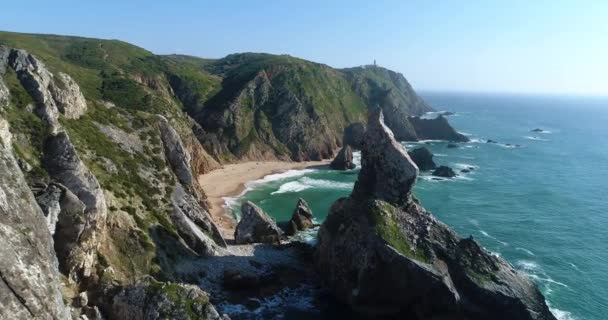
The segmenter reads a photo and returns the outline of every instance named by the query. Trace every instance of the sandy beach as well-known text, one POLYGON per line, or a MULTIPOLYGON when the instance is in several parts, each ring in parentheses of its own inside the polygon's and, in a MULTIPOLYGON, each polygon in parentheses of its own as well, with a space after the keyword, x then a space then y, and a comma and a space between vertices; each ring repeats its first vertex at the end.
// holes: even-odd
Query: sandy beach
POLYGON ((236 222, 231 213, 227 211, 225 207, 224 197, 230 197, 239 195, 244 189, 247 182, 263 178, 265 176, 270 174, 283 172, 292 169, 300 169, 312 167, 327 166, 331 160, 325 160, 321 161, 295 162, 269 161, 256 161, 225 165, 221 168, 200 176, 198 178, 199 183, 203 188, 211 205, 211 214, 214 220, 224 237, 228 239, 232 239, 236 222))

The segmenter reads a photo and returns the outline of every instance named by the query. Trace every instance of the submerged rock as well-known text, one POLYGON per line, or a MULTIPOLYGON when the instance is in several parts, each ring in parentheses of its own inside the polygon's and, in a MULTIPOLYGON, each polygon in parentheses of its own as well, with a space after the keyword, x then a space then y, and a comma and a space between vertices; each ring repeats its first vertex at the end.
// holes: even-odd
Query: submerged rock
POLYGON ((449 123, 446 117, 440 114, 437 118, 431 119, 425 119, 418 117, 410 117, 409 119, 414 128, 419 139, 424 140, 428 139, 433 140, 444 140, 458 142, 468 142, 469 140, 466 136, 457 132, 449 123))
POLYGON ((288 224, 286 235, 293 235, 300 231, 308 229, 314 226, 312 210, 309 207, 307 203, 304 199, 300 198, 297 204, 293 214, 288 224))
POLYGON ((331 163, 330 167, 335 170, 344 170, 353 169, 357 166, 353 162, 353 155, 351 147, 349 145, 345 145, 338 153, 331 163))
POLYGON ((434 170, 432 174, 434 176, 449 178, 452 178, 456 176, 456 174, 453 169, 447 166, 443 166, 443 165, 434 170))
POLYGON ((418 166, 419 170, 423 171, 432 170, 436 169, 437 166, 433 160, 433 155, 429 149, 425 147, 421 147, 407 152, 413 162, 418 166))
POLYGON ((280 243, 280 239, 283 233, 277 225, 275 221, 260 208, 250 201, 248 201, 242 204, 241 211, 242 217, 236 227, 235 234, 235 241, 237 244, 256 243, 280 243))
POLYGON ((463 239, 419 205, 410 193, 418 171, 403 147, 394 140, 391 131, 383 124, 381 114, 371 112, 362 158, 362 169, 352 195, 335 202, 319 231, 315 260, 319 275, 337 298, 358 313, 372 317, 390 315, 399 318, 432 319, 514 319, 555 320, 533 282, 521 275, 503 259, 495 256, 481 247, 473 239, 463 239))
POLYGON ((365 125, 357 122, 349 125, 344 129, 343 140, 343 145, 349 145, 355 149, 360 150, 362 146, 365 133, 365 125))
POLYGON ((536 129, 533 129, 529 132, 536 132, 540 133, 545 132, 543 129, 539 128, 534 128, 536 129))
POLYGON ((449 148, 459 148, 459 145, 454 143, 448 143, 446 147, 449 148))

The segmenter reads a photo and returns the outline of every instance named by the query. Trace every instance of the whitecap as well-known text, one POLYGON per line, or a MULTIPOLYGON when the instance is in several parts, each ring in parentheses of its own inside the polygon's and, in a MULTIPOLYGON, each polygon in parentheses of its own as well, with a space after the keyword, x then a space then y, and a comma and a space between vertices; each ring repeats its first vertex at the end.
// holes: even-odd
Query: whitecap
POLYGON ((480 168, 479 167, 479 166, 466 163, 453 163, 452 165, 454 168, 462 170, 463 169, 468 169, 470 170, 471 168, 476 169, 480 168))
POLYGON ((353 154, 353 160, 352 160, 356 167, 355 166, 355 170, 361 168, 361 151, 354 151, 353 154))
POLYGON ((350 190, 354 187, 354 183, 346 182, 341 182, 329 180, 319 179, 315 179, 307 177, 303 177, 297 180, 288 182, 280 186, 279 189, 271 193, 272 195, 277 194, 293 192, 298 192, 309 189, 314 188, 322 189, 343 190, 350 190))
POLYGON ((553 315, 559 320, 576 320, 576 319, 570 312, 562 310, 555 308, 549 307, 550 310, 553 315))
POLYGON ((540 141, 548 141, 550 140, 542 138, 535 136, 524 136, 525 139, 540 141))
MULTIPOLYGON (((540 271, 540 267, 536 262, 529 260, 516 260, 516 265, 522 269, 524 271, 528 273, 532 272, 535 273, 539 271, 540 271)), ((539 277, 533 274, 530 276, 534 276, 539 277)))
POLYGON ((516 250, 522 251, 526 253, 531 256, 535 256, 535 254, 531 251, 525 248, 521 247, 517 247, 516 250))
POLYGON ((434 154, 432 155, 434 156, 441 157, 445 157, 448 155, 446 154, 436 153, 434 154))
POLYGON ((480 233, 488 238, 492 239, 500 243, 500 244, 504 246, 508 246, 509 244, 506 242, 502 241, 497 238, 493 236, 492 236, 485 231, 480 229, 479 231, 480 233))

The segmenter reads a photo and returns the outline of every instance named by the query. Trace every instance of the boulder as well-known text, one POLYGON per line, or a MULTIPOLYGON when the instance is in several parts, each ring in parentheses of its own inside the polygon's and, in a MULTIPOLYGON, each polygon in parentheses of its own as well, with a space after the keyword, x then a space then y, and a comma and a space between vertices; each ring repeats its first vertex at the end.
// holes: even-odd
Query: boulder
POLYGON ((59 72, 55 80, 50 87, 51 94, 57 105, 59 111, 68 119, 79 119, 87 110, 86 100, 77 83, 67 74, 59 72))
POLYGON ((335 202, 330 209, 328 216, 320 228, 315 255, 315 265, 322 280, 338 300, 348 305, 356 312, 372 318, 378 317, 429 319, 494 319, 555 320, 539 291, 531 280, 520 274, 502 258, 493 255, 469 238, 463 239, 419 205, 410 195, 417 173, 417 168, 400 144, 395 141, 391 132, 383 123, 381 113, 371 112, 362 155, 362 169, 352 194, 335 202))
POLYGON ((453 170, 453 169, 447 166, 443 166, 443 165, 433 171, 432 175, 435 176, 447 178, 452 178, 456 176, 457 175, 453 170))
POLYGON ((112 319, 149 320, 157 320, 166 319, 185 320, 204 319, 211 320, 230 319, 226 316, 220 316, 209 300, 209 295, 198 287, 194 285, 168 282, 159 282, 150 277, 147 277, 133 285, 124 287, 113 297, 109 312, 112 319))
POLYGON ((280 243, 282 232, 273 219, 269 216, 260 208, 250 201, 246 201, 241 208, 241 219, 236 227, 235 234, 235 241, 237 244, 256 243, 280 243))
POLYGON ((421 147, 407 152, 414 163, 418 166, 419 170, 423 171, 432 170, 436 169, 437 166, 433 160, 433 155, 429 149, 425 147, 421 147))
POLYGON ((37 204, 13 155, 8 128, 8 123, 0 117, 0 188, 0 319, 71 319, 69 308, 64 304, 61 291, 60 276, 57 266, 57 261, 53 248, 53 241, 43 214, 37 204))
POLYGON ((353 162, 353 155, 351 147, 349 145, 345 145, 338 153, 331 163, 330 162, 330 167, 335 170, 344 170, 353 169, 357 166, 353 162))
POLYGON ((314 227, 313 217, 312 211, 309 207, 307 203, 304 199, 300 198, 297 204, 293 214, 288 224, 286 234, 291 236, 295 234, 299 231, 305 230, 314 227))
POLYGON ((450 125, 446 117, 440 115, 433 119, 426 119, 418 117, 410 117, 409 120, 413 126, 419 139, 424 140, 444 140, 458 142, 468 142, 469 140, 466 136, 459 133, 450 125))
POLYGON ((451 149, 455 148, 459 148, 459 145, 454 143, 448 143, 446 147, 449 148, 453 148, 451 149))
POLYGON ((358 123, 353 123, 348 126, 344 129, 343 140, 343 145, 349 145, 356 150, 360 150, 362 146, 365 133, 365 125, 361 123, 357 122, 358 123))

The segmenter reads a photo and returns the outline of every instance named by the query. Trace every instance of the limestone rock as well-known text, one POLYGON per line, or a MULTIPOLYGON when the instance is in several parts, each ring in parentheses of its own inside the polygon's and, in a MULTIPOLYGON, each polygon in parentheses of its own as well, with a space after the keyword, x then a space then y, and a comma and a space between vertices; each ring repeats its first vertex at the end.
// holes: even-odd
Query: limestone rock
POLYGON ((59 111, 50 89, 53 84, 53 74, 48 71, 42 62, 24 50, 16 49, 11 49, 9 56, 9 64, 15 71, 21 83, 37 104, 36 113, 43 119, 49 123, 52 132, 57 133, 61 126, 58 121, 59 111))
POLYGON ((378 107, 370 112, 367 130, 362 151, 362 167, 357 181, 354 188, 353 193, 359 197, 371 197, 398 204, 405 204, 410 200, 409 191, 414 184, 418 173, 418 168, 409 157, 405 148, 395 140, 391 130, 384 124, 382 111, 378 107))
POLYGON ((66 187, 86 206, 84 213, 84 228, 78 237, 78 245, 74 247, 75 252, 69 253, 70 259, 66 263, 69 267, 69 278, 75 281, 83 277, 89 277, 93 270, 97 255, 96 251, 100 243, 107 214, 107 210, 104 193, 95 177, 79 158, 74 147, 65 132, 61 132, 56 135, 49 137, 44 145, 44 153, 43 164, 52 178, 66 187))
POLYGON ((401 145, 396 142, 390 130, 383 124, 381 111, 371 112, 362 153, 362 168, 354 190, 350 197, 340 199, 333 204, 319 232, 315 260, 319 274, 327 286, 339 300, 351 306, 353 310, 371 317, 390 315, 399 318, 435 319, 439 318, 480 320, 495 319, 556 320, 548 308, 543 297, 532 281, 519 273, 503 259, 495 256, 481 247, 472 239, 463 239, 419 205, 410 195, 418 170, 401 145))
POLYGON ((209 302, 209 298, 208 294, 195 285, 166 282, 159 282, 149 277, 133 285, 123 288, 113 299, 110 312, 112 318, 117 319, 144 320, 159 320, 164 319, 187 320, 203 319, 212 320, 229 319, 225 316, 220 316, 213 305, 209 302))
MULTIPOLYGON (((3 135, 0 147, 0 244, 0 297, 0 319, 70 319, 70 314, 62 299, 57 268, 57 261, 52 247, 53 242, 43 215, 26 183, 23 175, 19 169, 12 153, 11 146, 6 140, 7 136, 3 135)), ((7 126, 4 119, 0 118, 1 127, 7 126)))
POLYGON ((308 229, 314 226, 312 210, 309 207, 307 203, 304 199, 300 198, 297 204, 293 214, 288 224, 287 229, 287 235, 293 235, 300 231, 308 229))
POLYGON ((468 142, 469 140, 466 136, 459 133, 451 127, 446 117, 440 114, 437 118, 431 119, 425 119, 418 117, 410 117, 409 120, 416 132, 418 139, 425 140, 444 140, 458 142, 468 142))
POLYGON ((166 118, 158 115, 159 119, 158 123, 167 159, 176 175, 181 183, 188 186, 192 184, 194 180, 190 166, 191 157, 184 146, 182 141, 175 129, 171 126, 166 118))
POLYGON ((331 163, 330 162, 330 167, 335 170, 344 170, 353 169, 357 166, 353 162, 353 154, 350 145, 345 145, 338 153, 331 163))
POLYGON ((85 113, 87 109, 86 100, 82 93, 78 84, 67 74, 59 72, 55 80, 50 87, 51 93, 55 101, 60 112, 68 119, 77 119, 85 113))
POLYGON ((447 166, 442 166, 444 165, 440 166, 435 170, 433 171, 432 175, 435 176, 448 178, 452 178, 456 176, 457 175, 453 170, 453 169, 447 166))
POLYGON ((246 201, 241 208, 241 219, 236 227, 235 234, 235 240, 237 244, 256 243, 280 243, 280 239, 282 232, 273 219, 269 216, 260 208, 250 201, 246 201))
POLYGON ((365 125, 361 123, 357 122, 349 125, 344 129, 343 140, 343 145, 349 145, 356 150, 360 150, 362 146, 365 133, 365 125))
POLYGON ((205 209, 201 207, 197 200, 180 185, 178 184, 175 188, 171 196, 173 207, 171 218, 177 228, 180 235, 191 249, 197 253, 204 256, 211 256, 216 255, 221 251, 221 247, 227 247, 226 243, 216 226, 211 219, 209 214, 205 209))
POLYGON ((410 151, 408 151, 408 154, 412 160, 418 167, 422 171, 433 170, 437 167, 433 159, 433 155, 428 148, 424 147, 420 147, 410 151))
POLYGON ((0 72, 0 110, 8 106, 10 96, 8 88, 7 88, 2 79, 2 75, 0 72))
POLYGON ((47 226, 51 234, 54 235, 57 222, 59 218, 59 214, 61 210, 59 202, 62 195, 62 190, 54 185, 50 185, 41 192, 36 194, 36 200, 42 211, 45 217, 47 222, 47 226))

